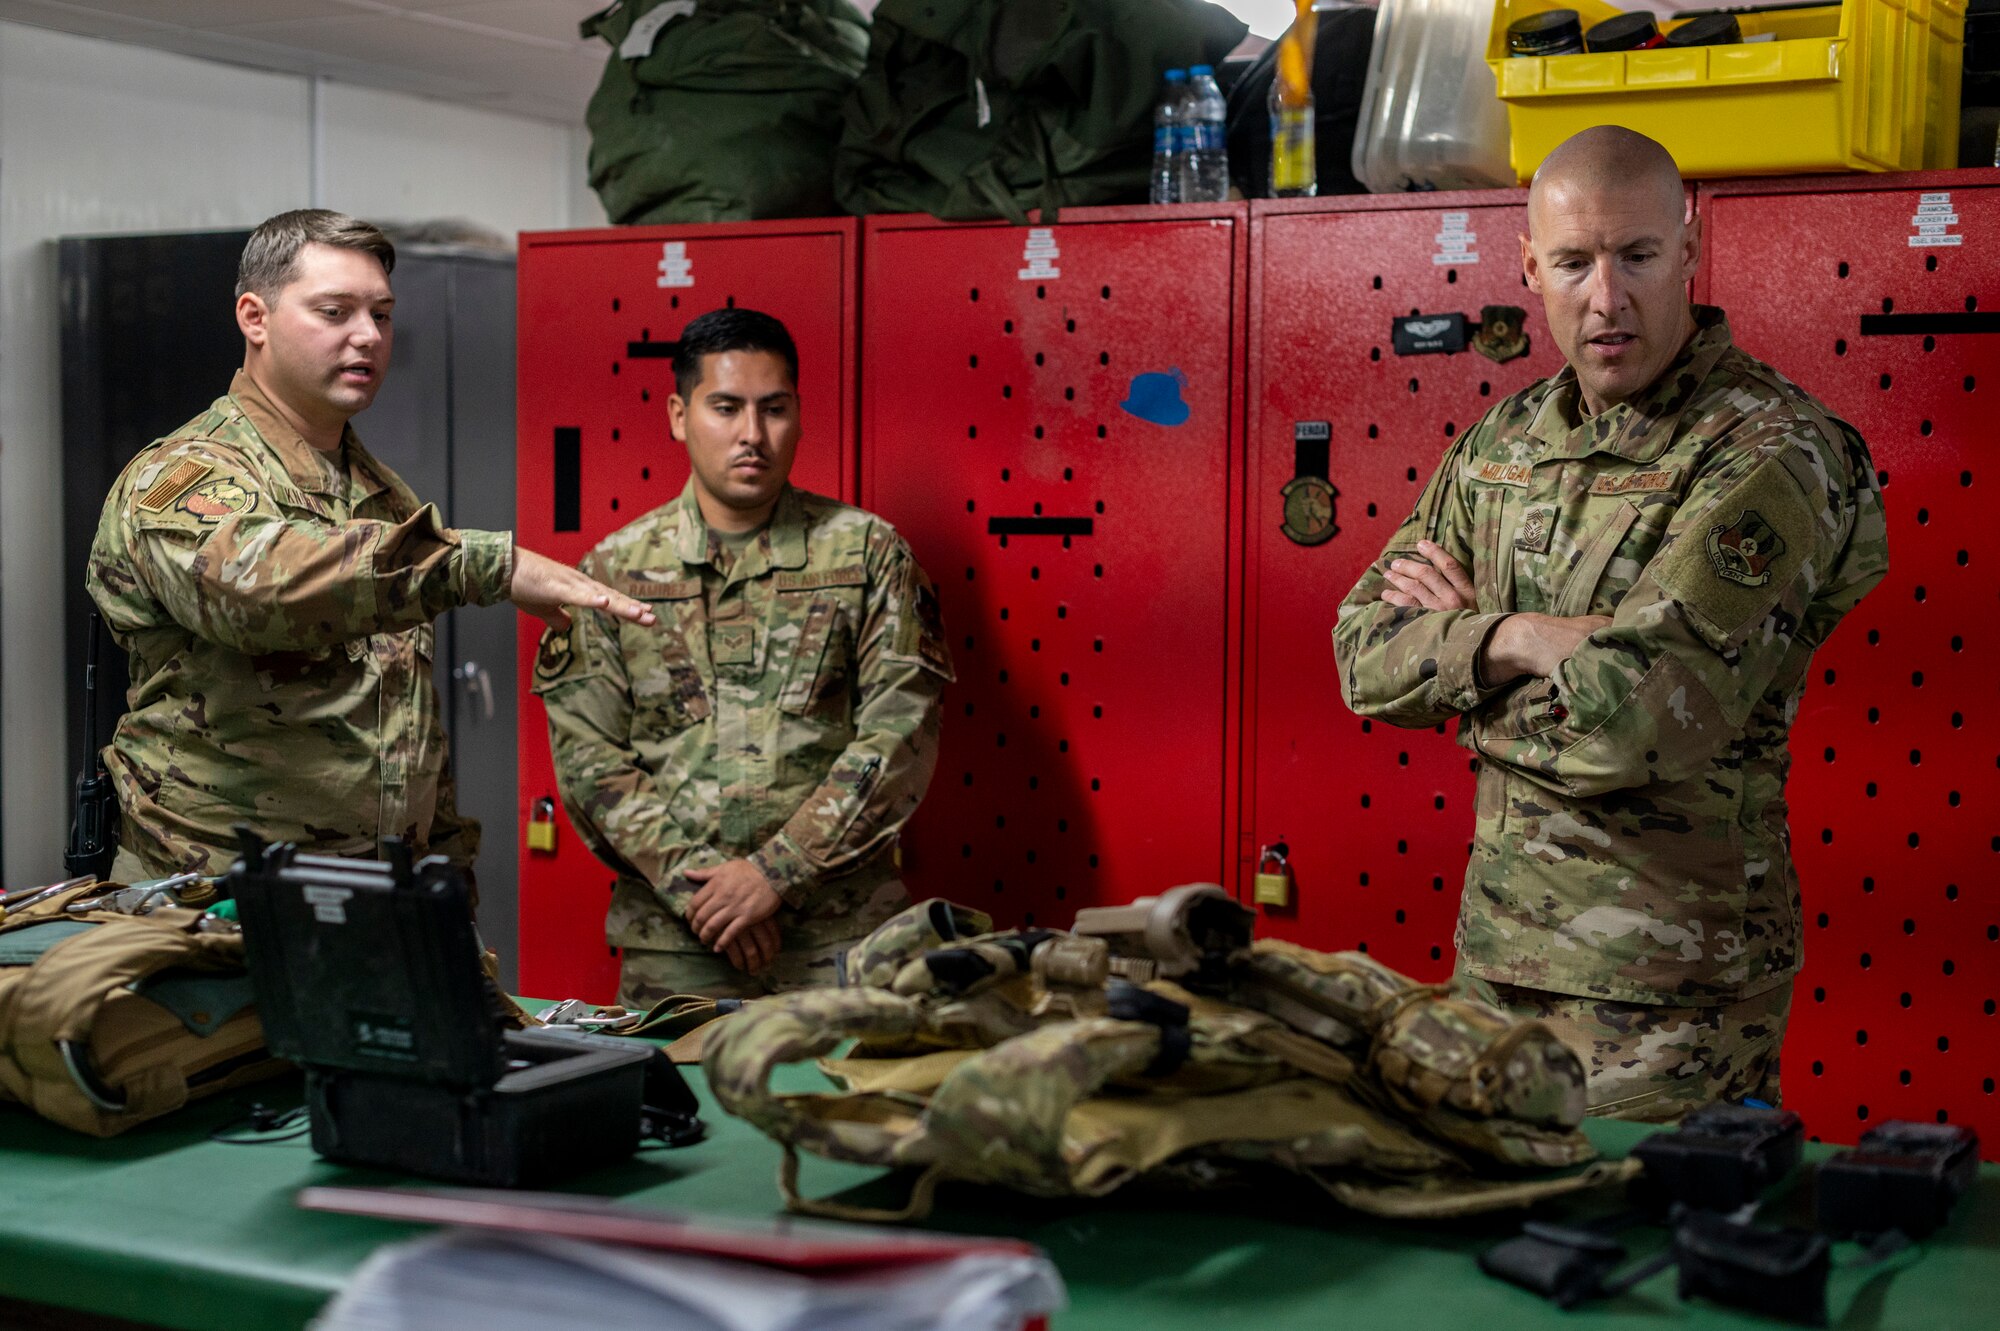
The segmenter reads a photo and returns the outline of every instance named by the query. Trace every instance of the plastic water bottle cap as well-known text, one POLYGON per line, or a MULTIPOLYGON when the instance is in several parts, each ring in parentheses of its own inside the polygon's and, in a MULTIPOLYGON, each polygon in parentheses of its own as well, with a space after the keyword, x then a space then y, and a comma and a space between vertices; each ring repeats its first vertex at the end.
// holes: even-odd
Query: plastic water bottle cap
POLYGON ((1212 66, 1204 64, 1192 66, 1189 71, 1190 75, 1196 77, 1213 76, 1214 71, 1212 66))
POLYGON ((1184 69, 1175 68, 1167 70, 1165 74, 1165 80, 1170 83, 1184 82, 1188 76, 1188 72, 1184 69))

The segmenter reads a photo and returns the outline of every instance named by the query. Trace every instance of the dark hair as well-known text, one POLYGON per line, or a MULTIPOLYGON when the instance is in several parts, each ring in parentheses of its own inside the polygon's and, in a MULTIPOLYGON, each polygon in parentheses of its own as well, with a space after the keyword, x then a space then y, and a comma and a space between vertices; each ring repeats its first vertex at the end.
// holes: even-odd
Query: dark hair
POLYGON ((757 351, 778 355, 785 362, 795 387, 798 380, 799 360, 795 342, 781 321, 760 311, 731 307, 712 310, 696 317, 684 327, 672 360, 677 393, 686 401, 701 381, 704 356, 733 351, 757 351))
POLYGON ((278 214, 259 225, 250 237, 240 259, 236 295, 254 292, 268 299, 297 276, 299 255, 306 245, 315 243, 369 253, 380 262, 386 275, 394 270, 395 246, 375 225, 340 213, 322 209, 301 209, 278 214))

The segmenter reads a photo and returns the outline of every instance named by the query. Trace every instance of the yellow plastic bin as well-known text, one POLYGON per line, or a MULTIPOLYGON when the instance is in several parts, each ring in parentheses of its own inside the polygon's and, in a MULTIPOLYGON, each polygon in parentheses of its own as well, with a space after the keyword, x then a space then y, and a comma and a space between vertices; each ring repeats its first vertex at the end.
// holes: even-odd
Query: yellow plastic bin
MULTIPOLYGON (((1656 138, 1672 152, 1684 175, 1695 178, 1842 171, 1900 171, 1954 166, 1956 162, 1965 0, 1848 0, 1843 4, 1738 16, 1745 41, 1736 45, 1519 58, 1509 56, 1505 32, 1515 20, 1555 8, 1575 9, 1587 28, 1624 11, 1597 0, 1497 0, 1486 56, 1510 120, 1510 165, 1524 183, 1552 148, 1579 130, 1598 124, 1620 124, 1656 138)), ((1671 32, 1676 17, 1665 15, 1662 28, 1671 32)))

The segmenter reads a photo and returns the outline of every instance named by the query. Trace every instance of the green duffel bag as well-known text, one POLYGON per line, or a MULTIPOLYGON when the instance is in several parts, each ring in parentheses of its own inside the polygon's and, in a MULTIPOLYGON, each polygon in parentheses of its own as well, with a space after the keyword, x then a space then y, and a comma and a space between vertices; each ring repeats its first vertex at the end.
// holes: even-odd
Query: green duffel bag
POLYGON ((854 213, 923 212, 945 219, 1005 218, 1018 224, 1038 205, 1046 222, 1061 206, 1145 202, 1151 154, 1153 110, 1165 69, 1220 61, 1248 32, 1244 22, 1205 0, 884 0, 874 14, 866 69, 845 103, 834 181, 841 206, 854 213))
POLYGON ((868 22, 848 0, 622 0, 581 23, 581 34, 605 38, 613 50, 585 117, 592 137, 588 177, 612 221, 622 224, 701 222, 816 216, 837 212, 831 175, 842 101, 863 68, 868 42, 868 22))

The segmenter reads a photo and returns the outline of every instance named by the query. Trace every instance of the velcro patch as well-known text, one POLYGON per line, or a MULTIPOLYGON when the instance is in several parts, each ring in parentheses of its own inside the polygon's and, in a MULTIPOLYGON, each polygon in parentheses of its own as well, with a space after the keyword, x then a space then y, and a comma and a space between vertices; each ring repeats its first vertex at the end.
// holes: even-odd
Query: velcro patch
POLYGON ((1677 488, 1679 475, 1673 468, 1629 473, 1624 475, 1601 475, 1593 481, 1589 493, 1593 495, 1613 496, 1637 493, 1650 493, 1670 491, 1677 488))
POLYGON ((780 572, 775 576, 775 589, 779 592, 810 590, 839 586, 866 586, 866 572, 863 565, 855 564, 832 569, 780 572))
POLYGON ((533 674, 535 691, 539 691, 564 679, 578 666, 582 658, 577 639, 578 626, 573 615, 571 625, 567 628, 548 627, 544 631, 537 650, 533 674))
POLYGON ((710 642, 711 658, 716 664, 753 665, 756 659, 755 642, 755 625, 750 623, 736 624, 719 623, 711 625, 710 642))
POLYGON ((1507 485, 1525 488, 1530 484, 1533 470, 1531 464, 1472 459, 1467 462, 1464 472, 1465 478, 1478 483, 1507 485))
POLYGON ((1552 511, 1546 508, 1538 507, 1528 511, 1522 521, 1517 534, 1515 544, 1517 549, 1534 553, 1547 553, 1551 541, 1554 518, 1552 511))
POLYGON ((942 609, 935 586, 913 558, 908 564, 900 602, 898 624, 892 647, 893 655, 917 662, 948 681, 955 678, 945 637, 942 609))
POLYGON ((154 512, 164 512, 193 486, 214 470, 214 464, 195 458, 183 460, 163 477, 158 480, 136 501, 139 508, 154 512))
POLYGON ((206 481, 183 495, 177 507, 205 523, 217 523, 227 518, 254 510, 257 503, 257 493, 233 478, 220 478, 206 481))
POLYGON ((702 586, 701 579, 696 577, 664 581, 653 581, 627 578, 619 580, 619 589, 636 599, 649 600, 673 600, 690 599, 701 594, 702 586))
POLYGON ((1754 510, 1746 508, 1731 522, 1717 524, 1708 530, 1705 545, 1717 577, 1748 587, 1761 587, 1772 580, 1772 566, 1785 552, 1788 543, 1754 510))
POLYGON ((1816 510, 1783 462, 1775 459, 1759 467, 1690 522, 1665 553, 1658 578, 1663 590, 1681 605, 1692 625, 1718 650, 1736 643, 1767 615, 1796 580, 1801 566, 1813 553, 1816 510))

